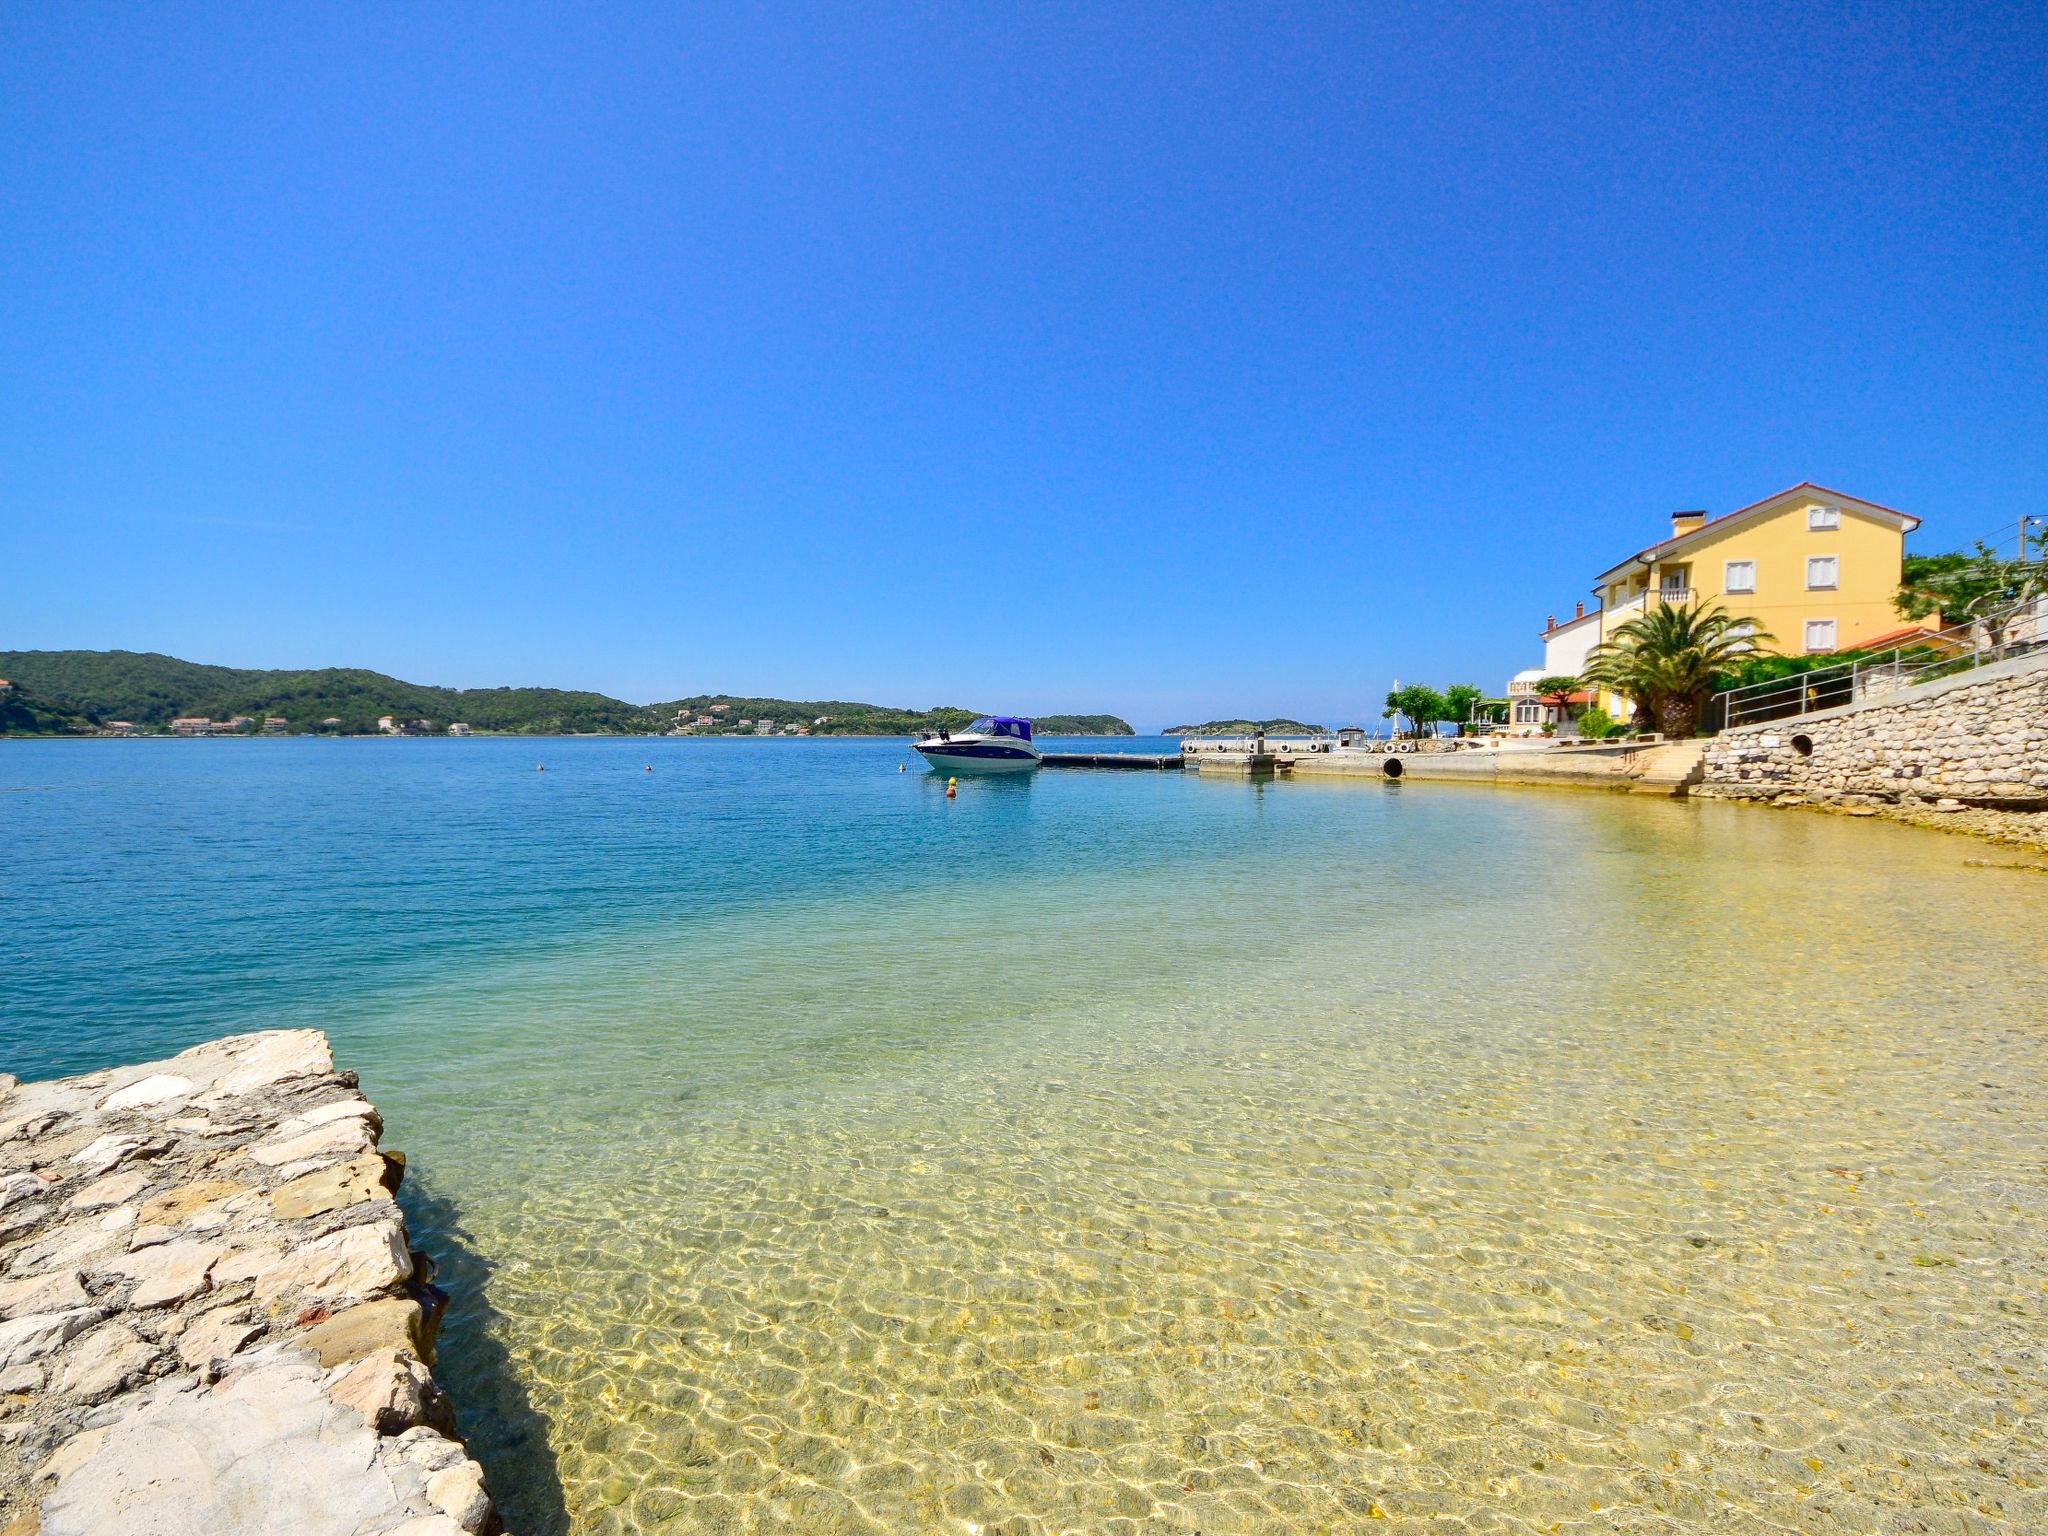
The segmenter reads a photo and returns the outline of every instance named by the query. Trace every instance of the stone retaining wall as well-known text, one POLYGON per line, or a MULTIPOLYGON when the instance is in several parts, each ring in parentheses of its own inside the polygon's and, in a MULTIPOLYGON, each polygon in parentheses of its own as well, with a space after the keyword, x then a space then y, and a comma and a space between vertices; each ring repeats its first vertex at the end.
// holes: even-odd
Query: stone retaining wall
POLYGON ((2048 656, 2035 655, 1899 690, 1892 694, 1808 715, 1724 732, 1707 745, 1704 780, 1694 794, 1733 799, 1774 799, 1791 794, 1825 803, 1926 805, 2024 811, 2048 810, 2048 656))
POLYGON ((381 1120, 315 1030, 232 1036, 160 1062, 29 1085, 0 1074, 0 1536, 254 1536, 486 1536, 500 1529, 479 1469, 456 1439, 452 1408, 429 1374, 434 1331, 446 1298, 431 1286, 429 1261, 410 1248, 395 1198, 404 1160, 377 1149, 381 1120))
MULTIPOLYGON (((1328 752, 1284 754, 1279 761, 1297 777, 1315 776, 1450 781, 1496 784, 1557 785, 1625 791, 1633 787, 1642 749, 1612 745, 1577 748, 1507 749, 1468 748, 1456 750, 1397 752, 1342 747, 1328 752)), ((1243 753, 1190 753, 1186 766, 1202 771, 1241 771, 1243 753)))

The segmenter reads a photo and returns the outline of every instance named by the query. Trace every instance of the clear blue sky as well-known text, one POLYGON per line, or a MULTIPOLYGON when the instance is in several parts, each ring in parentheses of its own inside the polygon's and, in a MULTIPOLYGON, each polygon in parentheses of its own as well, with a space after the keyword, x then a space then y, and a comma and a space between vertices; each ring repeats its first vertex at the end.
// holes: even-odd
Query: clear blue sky
POLYGON ((1540 654, 1534 631, 1681 506, 1725 510, 1807 478, 1919 514, 1927 549, 2048 509, 2048 33, 2041 5, 1533 6, 103 6, 79 3, 0 11, 0 647, 133 647, 243 665, 364 664, 428 683, 585 685, 641 701, 711 690, 1027 709, 1110 708, 1146 725, 1211 714, 1373 715, 1390 679, 1500 683, 1540 654))

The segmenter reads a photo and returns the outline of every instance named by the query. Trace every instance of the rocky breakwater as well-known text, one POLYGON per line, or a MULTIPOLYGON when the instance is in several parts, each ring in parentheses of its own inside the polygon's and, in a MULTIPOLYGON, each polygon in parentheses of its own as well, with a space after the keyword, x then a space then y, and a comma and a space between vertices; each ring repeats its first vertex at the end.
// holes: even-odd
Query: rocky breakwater
POLYGON ((316 1030, 237 1035, 156 1063, 25 1085, 0 1074, 0 1536, 231 1536, 256 1532, 316 1536, 476 1536, 499 1529, 479 1469, 456 1440, 453 1412, 427 1369, 444 1296, 432 1287, 426 1258, 410 1249, 395 1197, 404 1161, 377 1148, 382 1122, 316 1030))

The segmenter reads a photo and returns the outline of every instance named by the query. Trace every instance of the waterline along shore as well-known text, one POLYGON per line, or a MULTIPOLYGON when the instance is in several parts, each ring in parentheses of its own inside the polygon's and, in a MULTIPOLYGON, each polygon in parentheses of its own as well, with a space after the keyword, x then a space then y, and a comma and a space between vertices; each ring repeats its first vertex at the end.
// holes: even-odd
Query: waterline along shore
POLYGON ((307 1536, 486 1536, 501 1529, 479 1469, 456 1436, 453 1408, 428 1369, 445 1296, 431 1284, 432 1261, 411 1247, 394 1198, 405 1162, 377 1147, 382 1121, 316 1030, 233 1035, 164 1060, 31 1084, 0 1077, 0 1515, 4 1536, 240 1536, 261 1531, 307 1536))
POLYGON ((1204 774, 1321 776, 1569 787, 1831 809, 1970 833, 2017 846, 2048 850, 2048 653, 2036 652, 1849 703, 1725 731, 1714 737, 1649 744, 1417 743, 1403 749, 1306 741, 1217 743, 1191 740, 1182 744, 1187 766, 1204 774))

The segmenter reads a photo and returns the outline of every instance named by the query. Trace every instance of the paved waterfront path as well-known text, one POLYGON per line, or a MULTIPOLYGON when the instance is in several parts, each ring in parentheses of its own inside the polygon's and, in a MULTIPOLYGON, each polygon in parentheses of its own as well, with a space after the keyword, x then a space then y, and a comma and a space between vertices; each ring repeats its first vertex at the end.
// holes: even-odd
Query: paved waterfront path
POLYGON ((315 1030, 233 1036, 158 1062, 29 1085, 0 1074, 0 1536, 255 1536, 461 1536, 497 1529, 480 1470, 455 1439, 452 1409, 427 1370, 443 1297, 427 1282, 424 1257, 411 1252, 394 1197, 403 1161, 377 1150, 380 1119, 315 1030))

